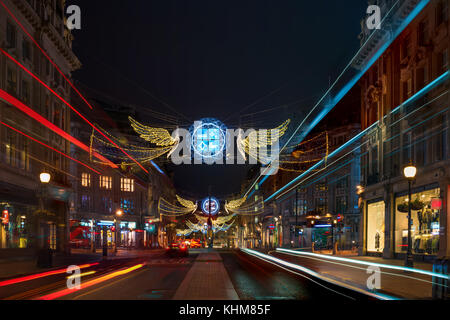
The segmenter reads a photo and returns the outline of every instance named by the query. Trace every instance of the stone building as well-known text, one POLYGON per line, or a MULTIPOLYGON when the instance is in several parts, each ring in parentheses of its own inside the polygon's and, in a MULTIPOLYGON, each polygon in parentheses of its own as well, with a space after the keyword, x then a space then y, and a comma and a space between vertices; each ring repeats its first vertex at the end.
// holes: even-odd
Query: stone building
MULTIPOLYGON (((435 0, 430 2, 376 61, 360 80, 362 129, 370 128, 362 141, 361 158, 362 175, 361 206, 363 217, 361 221, 360 254, 383 256, 387 258, 404 258, 408 245, 407 201, 408 183, 403 174, 403 168, 410 163, 417 167, 417 175, 412 185, 412 200, 414 204, 412 214, 412 251, 415 259, 426 260, 448 257, 450 252, 448 224, 450 213, 448 205, 450 180, 449 119, 448 73, 449 69, 448 57, 450 40, 449 6, 447 0, 435 0)), ((371 59, 378 48, 374 42, 365 58, 355 65, 356 68, 366 60, 371 59)), ((363 30, 363 35, 369 32, 363 30)), ((368 39, 363 36, 363 41, 368 39)))
POLYGON ((2 212, 2 224, 0 228, 0 252, 17 251, 15 255, 32 254, 36 249, 48 246, 55 251, 65 251, 68 238, 68 201, 71 187, 68 179, 69 159, 64 156, 70 154, 70 143, 63 137, 70 134, 71 111, 63 101, 70 101, 71 85, 66 79, 70 81, 72 72, 82 65, 71 50, 72 37, 64 22, 64 11, 65 1, 5 0, 0 8, 0 90, 1 94, 0 111, 0 206, 2 212), (43 185, 40 181, 40 173, 45 172, 51 175, 50 183, 43 185), (50 87, 45 87, 30 75, 30 72, 50 87))

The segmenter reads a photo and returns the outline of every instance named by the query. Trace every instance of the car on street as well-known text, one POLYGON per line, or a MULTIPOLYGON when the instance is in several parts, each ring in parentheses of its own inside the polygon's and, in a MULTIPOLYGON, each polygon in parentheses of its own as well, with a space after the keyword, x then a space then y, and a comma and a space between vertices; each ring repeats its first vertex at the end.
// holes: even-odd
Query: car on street
POLYGON ((189 255, 189 250, 187 245, 183 242, 179 243, 171 243, 166 249, 166 255, 170 256, 171 257, 185 257, 189 255))

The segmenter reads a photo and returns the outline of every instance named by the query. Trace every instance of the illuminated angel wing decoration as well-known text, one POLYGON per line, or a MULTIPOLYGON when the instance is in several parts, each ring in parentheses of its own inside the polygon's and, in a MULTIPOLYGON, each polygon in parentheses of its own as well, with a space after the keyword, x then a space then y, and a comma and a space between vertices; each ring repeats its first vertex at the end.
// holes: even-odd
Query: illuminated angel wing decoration
POLYGON ((238 137, 238 148, 242 155, 243 151, 244 152, 254 158, 259 160, 261 162, 261 157, 258 158, 258 149, 273 145, 277 141, 285 134, 291 121, 292 120, 288 119, 277 127, 273 129, 252 131, 245 139, 240 134, 238 137))
POLYGON ((225 210, 227 211, 235 209, 241 206, 247 199, 246 195, 245 197, 236 200, 226 201, 225 204, 225 210))
POLYGON ((189 200, 184 199, 176 195, 176 197, 179 203, 183 206, 193 211, 194 213, 197 209, 198 205, 195 203, 189 200))
POLYGON ((164 147, 171 146, 177 144, 179 140, 175 138, 173 138, 167 130, 163 128, 157 128, 146 126, 134 120, 130 115, 129 120, 131 125, 137 134, 139 134, 141 138, 153 144, 164 147))

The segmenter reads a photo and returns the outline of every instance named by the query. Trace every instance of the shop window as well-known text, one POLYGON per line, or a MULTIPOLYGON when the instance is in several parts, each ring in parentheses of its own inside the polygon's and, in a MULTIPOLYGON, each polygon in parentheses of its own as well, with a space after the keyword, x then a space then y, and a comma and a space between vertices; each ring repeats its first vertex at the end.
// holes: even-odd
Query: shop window
POLYGON ((100 188, 106 189, 108 190, 112 189, 112 177, 108 176, 100 176, 100 188))
POLYGON ((367 209, 367 252, 382 252, 384 248, 385 219, 385 205, 383 200, 378 202, 368 204, 367 209))
POLYGON ((134 192, 134 179, 125 178, 121 178, 121 186, 120 184, 121 191, 130 192, 134 192))
POLYGON ((90 187, 91 185, 91 175, 87 173, 82 173, 82 178, 81 183, 83 187, 90 187))
POLYGON ((0 206, 1 211, 0 228, 1 228, 0 233, 2 236, 2 240, 1 238, 3 248, 25 248, 29 247, 30 243, 29 241, 30 233, 32 229, 30 224, 32 221, 29 217, 29 208, 25 207, 15 206, 6 206, 0 206))
MULTIPOLYGON (((430 255, 436 255, 439 249, 439 241, 440 217, 442 202, 440 198, 440 189, 436 188, 418 193, 412 194, 411 212, 412 222, 411 228, 412 246, 412 250, 413 254, 430 255)), ((395 198, 395 252, 400 253, 407 253, 408 225, 407 220, 408 210, 408 195, 395 198)))

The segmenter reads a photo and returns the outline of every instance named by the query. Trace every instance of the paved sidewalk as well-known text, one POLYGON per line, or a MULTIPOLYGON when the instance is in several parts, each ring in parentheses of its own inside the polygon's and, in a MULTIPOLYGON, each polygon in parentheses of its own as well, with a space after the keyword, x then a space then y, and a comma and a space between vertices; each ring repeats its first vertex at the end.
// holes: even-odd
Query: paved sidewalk
POLYGON ((172 299, 176 300, 240 300, 236 292, 225 268, 221 256, 217 252, 199 253, 194 265, 191 268, 172 299))
MULTIPOLYGON (((281 259, 298 264, 314 271, 326 277, 369 291, 367 284, 368 280, 371 275, 367 273, 367 266, 343 261, 337 261, 318 256, 293 256, 272 251, 271 254, 281 259)), ((380 267, 381 279, 381 288, 377 292, 404 299, 432 299, 432 287, 433 278, 430 276, 412 272, 401 271, 388 268, 380 267)), ((359 256, 346 256, 345 258, 388 265, 403 266, 404 262, 402 260, 390 259, 385 259, 377 257, 359 256)), ((432 263, 418 262, 414 262, 414 268, 428 271, 432 271, 433 267, 432 263)))

